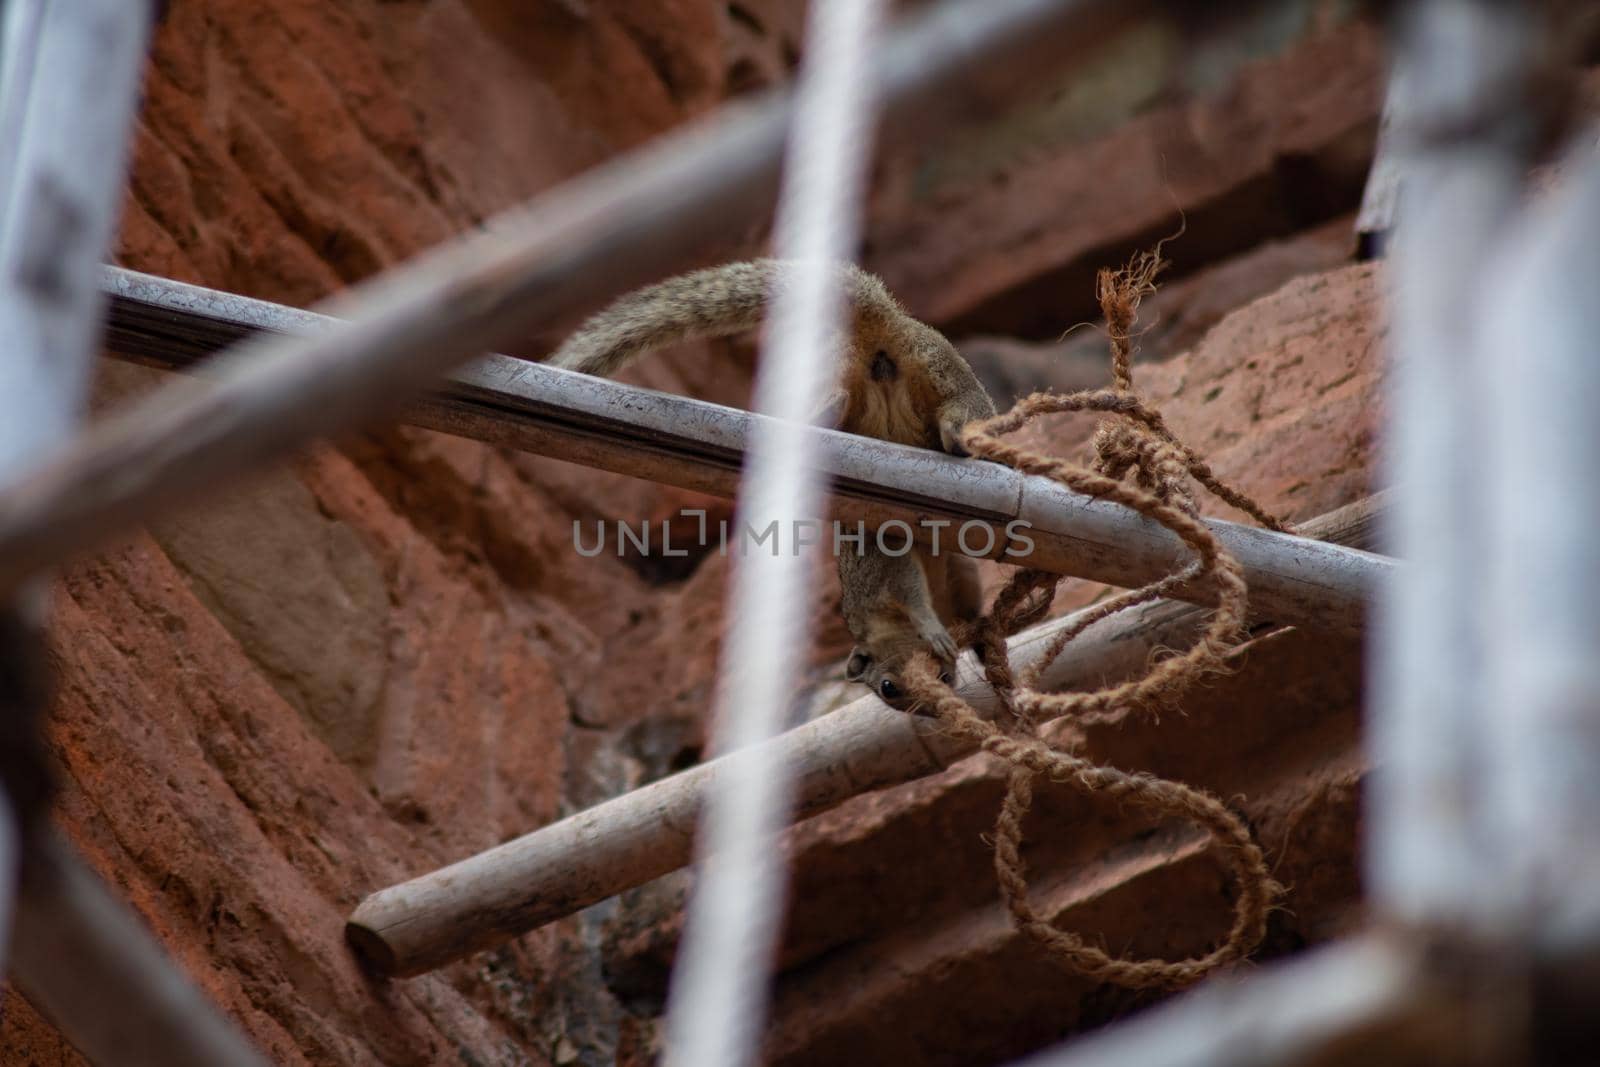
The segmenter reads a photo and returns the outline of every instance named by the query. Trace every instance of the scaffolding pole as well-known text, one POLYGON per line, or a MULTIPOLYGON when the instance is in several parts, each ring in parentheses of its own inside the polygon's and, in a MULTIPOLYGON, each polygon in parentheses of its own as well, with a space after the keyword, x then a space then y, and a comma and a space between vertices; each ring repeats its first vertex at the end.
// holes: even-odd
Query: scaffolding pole
MULTIPOLYGON (((21 578, 291 453, 313 439, 361 426, 391 415, 455 365, 680 268, 718 236, 734 234, 763 216, 770 199, 793 102, 785 95, 756 105, 737 106, 596 169, 469 235, 358 285, 325 306, 341 323, 310 337, 255 339, 226 354, 208 386, 177 381, 104 419, 0 500, 0 522, 11 532, 0 549, 0 594, 21 578), (52 525, 19 531, 16 519, 23 513, 52 525)), ((1154 6, 1154 0, 990 0, 982 4, 944 0, 886 43, 873 67, 887 131, 925 134, 976 100, 990 107, 1026 84, 1042 66, 1087 49, 1154 6)))
POLYGON ((1015 1067, 1310 1067, 1371 1062, 1384 1064, 1467 1063, 1486 1050, 1468 1046, 1462 1038, 1469 1028, 1460 1027, 1462 1008, 1428 968, 1423 952, 1399 939, 1371 936, 1320 948, 1244 981, 1222 977, 1141 1017, 1136 1025, 1122 1025, 1022 1060, 1015 1067))
MULTIPOLYGON (((378 971, 403 976, 419 974, 494 945, 684 866, 689 861, 696 822, 705 792, 726 764, 720 757, 652 783, 458 863, 371 894, 354 910, 346 929, 351 942, 378 971)), ((796 819, 816 814, 857 795, 938 772, 974 751, 972 745, 951 736, 931 720, 893 710, 871 695, 775 738, 772 756, 790 765, 797 780, 796 819)), ((1039 687, 1053 691, 1111 684, 1144 670, 1151 654, 1190 642, 1204 622, 1204 609, 1163 601, 1098 622, 1072 641, 1041 675, 1039 687)), ((1379 505, 1373 500, 1307 522, 1308 532, 1338 540, 1358 540, 1370 536, 1379 505)), ((1076 613, 1044 624, 1010 639, 1010 660, 1020 674, 1036 665, 1056 634, 1076 623, 1076 613)), ((983 714, 993 714, 998 706, 973 657, 965 655, 958 667, 956 691, 983 714)))
MULTIPOLYGON (((816 554, 751 554, 736 561, 728 595, 728 628, 720 659, 711 734, 714 750, 727 754, 723 773, 711 780, 696 837, 695 881, 685 909, 684 931, 674 960, 665 1017, 665 1067, 738 1067, 758 1061, 766 1022, 790 877, 785 856, 770 844, 790 819, 794 796, 792 768, 770 742, 784 730, 812 633, 808 597, 816 554)), ((886 5, 882 0, 809 0, 804 55, 796 86, 796 118, 788 144, 773 244, 778 257, 795 261, 793 284, 774 295, 754 387, 754 407, 772 417, 755 426, 738 488, 736 521, 742 529, 795 522, 821 514, 826 482, 812 456, 818 440, 803 429, 833 387, 829 348, 852 314, 834 264, 852 258, 859 240, 876 101, 870 71, 886 5)))
MULTIPOLYGON (((97 271, 112 237, 126 173, 127 149, 152 15, 151 5, 123 0, 14 0, 4 7, 3 47, 0 51, 0 336, 6 340, 0 364, 0 484, 8 484, 70 438, 83 411, 104 304, 97 271)), ((38 731, 47 706, 42 575, 7 586, 0 653, 0 776, 10 799, 0 800, 0 931, 10 930, 9 895, 19 875, 11 967, 17 987, 92 1063, 187 1067, 260 1064, 261 1060, 165 956, 153 938, 48 825, 50 784, 38 731)))
MULTIPOLYGON (((996 531, 992 543, 975 530, 966 544, 1001 559, 1125 587, 1141 585, 1185 566, 1189 552, 1172 533, 1127 509, 1067 491, 1051 480, 1021 474, 1009 468, 828 430, 816 430, 818 459, 832 483, 834 516, 847 523, 901 521, 920 531, 923 518, 952 522, 942 543, 948 545, 963 522, 981 523, 996 531), (1023 518, 1034 547, 1025 559, 1007 556, 1006 525, 1023 518)), ((489 356, 455 372, 404 413, 416 425, 729 498, 736 494, 747 443, 764 418, 751 413, 500 356, 489 356)), ((325 316, 108 267, 103 280, 113 299, 108 344, 113 353, 148 365, 205 373, 204 354, 261 330, 291 334, 329 332, 336 324, 325 316)), ((1212 519, 1211 528, 1245 568, 1253 609, 1268 619, 1332 632, 1359 633, 1368 601, 1394 568, 1393 561, 1371 553, 1212 519)), ((52 553, 64 526, 99 516, 94 487, 74 467, 14 498, 0 495, 0 587, 22 560, 52 553)), ((1197 602, 1210 602, 1204 588, 1187 591, 1197 602)))
POLYGON ((1487 646, 1485 737, 1494 757, 1481 784, 1489 820, 1488 848, 1505 884, 1509 927, 1542 958, 1592 956, 1600 946, 1600 474, 1600 362, 1595 348, 1600 329, 1600 162, 1592 130, 1568 168, 1564 185, 1524 213, 1487 282, 1496 297, 1487 307, 1479 385, 1487 446, 1483 483, 1487 534, 1483 573, 1487 646))
POLYGON ((118 901, 70 845, 48 829, 30 841, 22 879, 15 944, 15 975, 24 994, 92 1063, 125 1067, 267 1067, 266 1061, 248 1045, 234 1027, 166 956, 164 950, 135 914, 118 901))
POLYGON ((1383 544, 1409 561, 1381 597, 1370 644, 1375 680, 1369 728, 1375 758, 1365 864, 1377 908, 1390 917, 1418 924, 1481 924, 1502 871, 1490 860, 1483 828, 1485 665, 1493 648, 1484 641, 1483 529, 1486 518, 1481 475, 1488 458, 1475 379, 1481 354, 1478 310, 1497 296, 1484 290, 1484 269, 1515 206, 1532 146, 1533 102, 1526 96, 1541 55, 1533 10, 1541 6, 1486 0, 1423 0, 1403 8, 1396 36, 1395 149, 1405 177, 1393 247, 1393 400, 1385 458, 1388 483, 1399 487, 1383 544))

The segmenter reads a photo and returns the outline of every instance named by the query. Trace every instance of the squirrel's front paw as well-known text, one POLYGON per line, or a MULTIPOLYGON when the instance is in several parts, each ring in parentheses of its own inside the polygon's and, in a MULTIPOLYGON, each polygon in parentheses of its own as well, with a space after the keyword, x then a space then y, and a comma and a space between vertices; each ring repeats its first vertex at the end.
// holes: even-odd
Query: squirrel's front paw
POLYGON ((949 454, 962 457, 969 456, 970 453, 961 440, 961 431, 965 425, 965 421, 957 421, 949 418, 940 420, 940 436, 942 449, 949 454))
POLYGON ((948 632, 941 624, 922 629, 921 636, 929 650, 939 661, 941 665, 946 667, 953 666, 959 654, 958 647, 948 632))

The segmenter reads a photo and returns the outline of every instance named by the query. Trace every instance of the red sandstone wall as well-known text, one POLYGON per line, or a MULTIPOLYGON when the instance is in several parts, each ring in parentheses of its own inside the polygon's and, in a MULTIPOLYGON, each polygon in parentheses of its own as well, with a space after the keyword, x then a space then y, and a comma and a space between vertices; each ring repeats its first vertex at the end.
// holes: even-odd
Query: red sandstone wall
MULTIPOLYGON (((68 569, 59 585, 54 657, 61 688, 50 737, 64 782, 60 823, 218 1003, 278 1062, 332 1064, 647 1062, 683 880, 665 882, 427 978, 379 984, 359 972, 341 941, 342 918, 364 893, 552 821, 698 757, 720 621, 723 561, 677 576, 612 558, 577 560, 569 544, 573 519, 668 517, 686 500, 679 492, 403 427, 353 435, 68 569)), ((300 305, 391 264, 739 92, 779 78, 797 55, 798 3, 691 0, 174 0, 151 62, 117 261, 130 267, 300 305)), ((1176 205, 1204 225, 1163 298, 1186 346, 1231 312, 1195 351, 1145 378, 1175 424, 1229 476, 1300 518, 1365 492, 1376 389, 1373 269, 1353 268, 1281 286, 1344 261, 1347 212, 1376 109, 1378 60, 1372 33, 1322 13, 1227 85, 1189 99, 1119 83, 1110 120, 1022 151, 1015 131, 884 167, 869 256, 914 307, 965 330, 1038 339, 1080 318, 1085 274, 1173 227, 1176 205), (1156 158, 1170 166, 1170 199, 1151 175, 1156 158), (1276 190, 1275 211, 1259 218, 1261 189, 1276 190)), ((798 887, 772 1049, 782 1063, 993 1063, 1127 1009, 1133 998, 1066 982, 1012 939, 994 900, 981 839, 999 793, 994 769, 972 760, 940 777, 853 802, 795 835, 798 887)), ((1103 755, 1249 798, 1247 809, 1297 893, 1269 948, 1281 952, 1340 928, 1352 903, 1358 655, 1279 642, 1259 648, 1173 731, 1133 725, 1093 739, 1103 755), (1303 683, 1313 655, 1346 664, 1326 685, 1303 683)), ((1177 838, 1149 838, 1131 864, 1108 873, 1102 853, 1137 832, 1116 813, 1044 801, 1077 842, 1039 846, 1064 920, 1140 951, 1186 950, 1208 938, 1226 912, 1226 885, 1177 838)), ((635 372, 642 383, 738 404, 749 386, 748 350, 687 349, 635 372)), ((0 1062, 49 1065, 80 1061, 21 998, 5 995, 0 1062)), ((1018 387, 1052 381, 1099 353, 1032 350, 988 369, 1018 387)), ((101 403, 159 384, 153 372, 107 364, 101 403)), ((830 580, 818 594, 821 666, 842 644, 830 580)), ((1066 122, 1047 103, 1019 128, 1066 122)))
MULTIPOLYGON (((622 650, 649 643, 664 621, 693 640, 676 603, 615 558, 579 562, 569 548, 573 517, 649 515, 664 498, 658 488, 403 428, 312 450, 295 463, 67 571, 57 598, 56 660, 61 686, 52 739, 65 785, 62 824, 215 998, 278 1063, 568 1062, 578 1046, 614 1046, 617 1018, 573 921, 439 976, 380 990, 359 973, 342 943, 342 916, 368 890, 501 841, 654 773, 678 753, 617 737, 648 710, 637 695, 661 684, 659 668, 622 650)), ((634 3, 177 0, 160 31, 149 71, 117 261, 126 266, 301 306, 462 230, 717 103, 732 80, 749 89, 781 76, 795 49, 792 14, 781 4, 749 4, 744 18, 705 0, 634 3)), ((12 995, 0 1037, 5 1062, 72 1058, 12 995)), ((649 383, 738 401, 744 372, 689 375, 669 361, 642 372, 649 383)), ((154 384, 146 371, 107 364, 102 401, 154 384)))

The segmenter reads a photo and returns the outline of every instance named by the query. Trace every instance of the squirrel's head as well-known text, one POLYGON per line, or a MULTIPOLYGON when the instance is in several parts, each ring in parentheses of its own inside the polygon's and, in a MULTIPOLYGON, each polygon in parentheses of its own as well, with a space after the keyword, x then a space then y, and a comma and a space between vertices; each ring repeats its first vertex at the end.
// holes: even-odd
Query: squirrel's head
POLYGON ((858 644, 852 652, 846 666, 846 678, 866 686, 890 707, 915 714, 928 714, 907 692, 901 676, 910 658, 918 652, 930 653, 939 663, 939 676, 947 685, 953 683, 955 662, 943 659, 909 627, 902 633, 888 633, 876 635, 870 644, 858 644))

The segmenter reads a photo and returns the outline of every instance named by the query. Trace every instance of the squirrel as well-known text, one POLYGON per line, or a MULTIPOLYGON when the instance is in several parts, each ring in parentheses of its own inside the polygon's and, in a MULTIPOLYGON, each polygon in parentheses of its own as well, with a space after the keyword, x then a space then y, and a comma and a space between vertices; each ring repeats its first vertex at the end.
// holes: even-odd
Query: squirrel
POLYGON ((930 652, 940 664, 940 678, 949 685, 959 650, 946 627, 954 622, 975 620, 981 609, 981 588, 972 559, 949 550, 937 556, 918 544, 903 556, 890 555, 871 543, 861 553, 839 552, 837 557, 845 619, 856 644, 846 664, 846 679, 864 684, 891 706, 904 709, 907 697, 898 675, 911 656, 920 651, 930 652))
MULTIPOLYGON (((963 357, 939 331, 904 312, 879 279, 854 265, 839 264, 848 306, 848 328, 841 340, 836 381, 814 422, 848 432, 964 456, 959 433, 968 422, 994 416, 995 405, 963 357)), ((959 651, 947 629, 957 621, 975 618, 980 606, 974 561, 951 550, 937 555, 919 544, 899 556, 886 553, 869 537, 860 553, 838 553, 845 620, 857 644, 847 663, 847 678, 865 683, 890 706, 904 707, 905 695, 897 676, 912 653, 932 652, 948 679, 959 651)), ((551 366, 607 377, 650 351, 678 342, 737 334, 759 326, 774 291, 792 278, 794 263, 763 259, 727 264, 674 277, 623 296, 583 324, 547 361, 551 366)))

